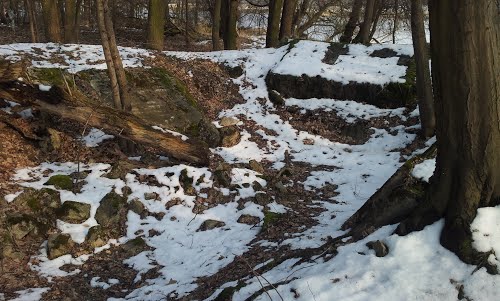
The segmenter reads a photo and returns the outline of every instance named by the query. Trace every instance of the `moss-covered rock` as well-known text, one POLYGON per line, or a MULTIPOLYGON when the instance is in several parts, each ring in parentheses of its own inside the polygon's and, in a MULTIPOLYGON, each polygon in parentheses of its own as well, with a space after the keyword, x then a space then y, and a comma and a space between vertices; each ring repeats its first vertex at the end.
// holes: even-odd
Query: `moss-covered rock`
POLYGON ((60 209, 57 210, 57 217, 61 220, 65 222, 70 223, 77 224, 85 222, 90 216, 91 205, 83 203, 71 201, 67 201, 63 203, 60 209))
POLYGON ((72 190, 73 186, 73 182, 70 176, 66 175, 55 175, 49 178, 49 180, 43 185, 52 185, 57 189, 68 190, 72 190))
POLYGON ((127 198, 119 195, 113 191, 105 195, 105 196, 101 201, 99 206, 96 212, 95 219, 102 227, 107 228, 109 227, 114 228, 118 228, 124 222, 124 218, 127 210, 127 198))
POLYGON ((126 252, 127 257, 131 257, 136 255, 148 249, 148 246, 144 239, 140 237, 138 237, 131 240, 130 240, 121 246, 122 250, 126 252))
POLYGON ((73 247, 74 243, 69 234, 56 233, 58 234, 53 234, 49 236, 47 246, 47 255, 50 260, 54 259, 63 255, 70 254, 73 247))
POLYGON ((90 228, 88 232, 85 240, 86 242, 92 249, 104 246, 107 242, 109 238, 107 233, 104 230, 102 226, 98 225, 95 226, 90 228))
POLYGON ((147 211, 147 210, 142 202, 138 199, 134 199, 128 204, 129 210, 143 217, 147 211))
POLYGON ((44 188, 40 190, 36 190, 32 188, 26 188, 20 195, 15 198, 14 203, 21 206, 25 206, 31 209, 34 213, 47 214, 51 214, 53 210, 58 209, 61 205, 60 193, 57 191, 48 188, 44 188))
POLYGON ((125 160, 120 160, 113 163, 111 168, 109 172, 104 176, 111 179, 120 179, 125 180, 125 176, 133 169, 137 167, 137 166, 125 160))
POLYGON ((47 232, 50 226, 42 222, 32 215, 26 214, 14 214, 6 217, 6 221, 11 235, 14 240, 18 240, 22 239, 28 235, 36 237, 43 237, 47 232))

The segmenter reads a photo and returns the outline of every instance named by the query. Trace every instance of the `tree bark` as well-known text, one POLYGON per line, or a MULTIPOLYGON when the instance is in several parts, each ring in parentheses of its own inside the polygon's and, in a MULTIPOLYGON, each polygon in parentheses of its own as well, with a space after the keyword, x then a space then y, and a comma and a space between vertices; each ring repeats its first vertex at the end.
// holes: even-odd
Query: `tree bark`
POLYGON ((269 5, 268 22, 266 34, 266 47, 278 47, 279 43, 280 21, 283 4, 283 0, 270 0, 269 5))
POLYGON ((167 4, 164 0, 149 0, 148 21, 147 44, 148 48, 161 51, 164 46, 164 33, 166 8, 167 4))
POLYGON ((292 37, 292 33, 293 19, 297 4, 297 0, 284 0, 280 28, 279 39, 281 42, 285 42, 292 37))
POLYGON ((397 27, 399 20, 399 0, 395 0, 394 3, 394 16, 393 20, 392 37, 392 41, 394 45, 396 42, 396 37, 397 27))
POLYGON ((478 207, 497 205, 500 194, 500 119, 499 110, 500 88, 500 34, 498 22, 498 10, 496 0, 442 0, 429 2, 433 83, 437 117, 436 132, 438 149, 436 170, 432 179, 427 201, 407 220, 398 227, 397 233, 406 234, 414 230, 422 229, 426 225, 444 216, 445 225, 441 235, 441 244, 456 254, 465 262, 478 264, 477 252, 473 250, 470 226, 476 215, 478 207))
POLYGON ((220 38, 221 14, 221 8, 222 0, 215 0, 213 11, 212 28, 212 48, 214 51, 221 50, 220 42, 220 38))
POLYGON ((225 24, 223 33, 224 41, 224 48, 227 50, 237 50, 237 26, 238 4, 238 0, 224 0, 225 8, 225 24))
POLYGON ((339 38, 339 42, 344 43, 350 43, 352 40, 355 28, 356 28, 359 20, 359 16, 363 5, 363 0, 354 0, 352 9, 350 14, 349 19, 345 27, 345 29, 341 37, 339 38))
POLYGON ((369 41, 370 30, 373 19, 374 8, 375 4, 375 0, 366 0, 366 2, 363 22, 360 28, 360 30, 353 42, 356 43, 369 44, 370 40, 369 41))
POLYGON ((376 0, 375 3, 375 11, 372 22, 371 29, 368 40, 371 41, 377 29, 378 24, 380 17, 382 14, 384 8, 383 4, 381 0, 376 0))
POLYGON ((425 137, 430 137, 434 135, 435 125, 435 114, 431 80, 429 68, 429 60, 427 52, 424 23, 423 6, 421 0, 413 0, 411 3, 411 21, 414 55, 416 66, 416 77, 417 93, 420 115, 422 135, 425 137))
POLYGON ((37 43, 38 41, 38 26, 36 18, 36 14, 34 5, 33 0, 25 0, 25 4, 29 19, 30 27, 31 39, 32 43, 37 43))
POLYGON ((62 42, 61 29, 60 14, 58 6, 57 0, 42 0, 42 7, 44 23, 46 36, 46 40, 49 42, 54 42, 58 43, 62 42))
POLYGON ((65 10, 64 17, 64 39, 65 43, 77 43, 76 31, 77 21, 77 16, 78 10, 76 0, 65 0, 64 5, 65 10))

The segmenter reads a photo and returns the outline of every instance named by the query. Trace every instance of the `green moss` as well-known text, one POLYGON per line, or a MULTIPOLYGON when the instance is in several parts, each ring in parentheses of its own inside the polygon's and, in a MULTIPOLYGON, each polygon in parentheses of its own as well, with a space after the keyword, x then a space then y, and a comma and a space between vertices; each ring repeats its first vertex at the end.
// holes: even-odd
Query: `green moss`
POLYGON ((161 68, 151 68, 151 72, 159 81, 162 86, 167 89, 171 89, 176 91, 180 93, 187 101, 192 107, 197 108, 199 107, 196 101, 190 93, 186 85, 180 80, 176 77, 171 74, 166 70, 161 68))
POLYGON ((385 86, 381 93, 383 98, 390 100, 399 100, 406 106, 416 104, 416 62, 412 59, 409 63, 405 77, 405 82, 403 83, 392 82, 385 86))
POLYGON ((71 177, 67 175, 54 175, 43 185, 53 185, 56 189, 71 190, 73 187, 73 183, 71 177))
POLYGON ((63 75, 63 71, 60 70, 62 69, 54 68, 42 68, 38 69, 33 69, 34 75, 39 81, 55 85, 62 85, 64 84, 63 75))
POLYGON ((273 224, 281 218, 282 218, 283 214, 278 213, 270 211, 266 211, 265 213, 264 211, 264 216, 262 230, 266 230, 273 224))

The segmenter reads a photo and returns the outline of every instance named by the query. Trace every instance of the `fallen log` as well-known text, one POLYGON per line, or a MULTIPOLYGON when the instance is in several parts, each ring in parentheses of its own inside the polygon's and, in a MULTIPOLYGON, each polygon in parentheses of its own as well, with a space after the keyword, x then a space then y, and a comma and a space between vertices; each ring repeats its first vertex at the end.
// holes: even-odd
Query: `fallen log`
POLYGON ((183 140, 181 136, 155 130, 152 125, 130 113, 93 102, 77 91, 72 91, 71 96, 62 88, 54 86, 48 91, 41 91, 38 86, 16 81, 0 82, 0 97, 24 105, 30 105, 45 113, 67 120, 75 121, 84 125, 99 128, 110 134, 141 144, 150 146, 176 159, 199 165, 208 165, 209 156, 210 152, 207 145, 203 142, 196 139, 183 140))
POLYGON ((418 179, 414 178, 411 174, 414 166, 427 159, 435 158, 436 154, 436 145, 434 144, 425 151, 425 152, 410 159, 404 164, 385 182, 383 186, 370 197, 361 208, 356 211, 341 227, 342 230, 351 229, 349 233, 355 241, 361 239, 383 226, 400 222, 410 214, 417 206, 425 194, 428 184, 418 179))

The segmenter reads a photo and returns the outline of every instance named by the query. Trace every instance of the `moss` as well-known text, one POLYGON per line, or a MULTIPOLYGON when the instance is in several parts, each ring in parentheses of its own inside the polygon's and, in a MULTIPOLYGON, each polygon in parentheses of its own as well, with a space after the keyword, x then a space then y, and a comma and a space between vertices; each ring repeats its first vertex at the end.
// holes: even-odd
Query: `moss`
POLYGON ((55 175, 51 177, 50 178, 44 185, 53 185, 56 189, 71 190, 73 187, 73 183, 71 177, 67 175, 55 175))
POLYGON ((385 99, 395 99, 399 100, 406 106, 412 105, 416 103, 416 65, 415 60, 411 59, 408 64, 404 83, 400 83, 392 82, 385 86, 381 93, 385 99))
POLYGON ((262 229, 263 231, 266 230, 273 224, 281 218, 282 218, 283 214, 278 213, 270 211, 266 211, 265 213, 264 211, 264 216, 262 229))
POLYGON ((196 101, 190 93, 186 85, 180 80, 176 77, 171 74, 166 70, 162 68, 151 68, 151 72, 160 82, 163 87, 167 89, 171 89, 176 91, 180 93, 184 97, 191 106, 198 109, 199 107, 196 101))
POLYGON ((33 69, 34 75, 39 81, 52 84, 55 85, 62 85, 64 84, 63 75, 63 71, 60 70, 62 69, 54 68, 40 68, 38 69, 33 69))

